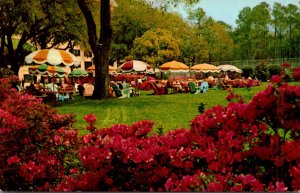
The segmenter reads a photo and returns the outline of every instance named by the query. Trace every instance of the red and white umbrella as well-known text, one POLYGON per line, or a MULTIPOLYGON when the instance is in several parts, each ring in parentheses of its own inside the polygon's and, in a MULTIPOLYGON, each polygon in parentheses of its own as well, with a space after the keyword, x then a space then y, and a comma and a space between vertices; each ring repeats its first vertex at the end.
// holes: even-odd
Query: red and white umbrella
POLYGON ((45 64, 45 63, 56 66, 57 65, 63 64, 67 66, 71 66, 73 65, 78 66, 80 65, 80 61, 76 56, 69 52, 64 50, 60 50, 52 48, 50 49, 43 49, 35 51, 31 53, 25 57, 25 62, 28 64, 33 64, 31 63, 40 64, 45 64))
POLYGON ((125 62, 120 66, 118 68, 121 72, 128 73, 134 72, 147 73, 152 73, 154 72, 152 67, 148 64, 142 61, 134 60, 130 60, 125 62))

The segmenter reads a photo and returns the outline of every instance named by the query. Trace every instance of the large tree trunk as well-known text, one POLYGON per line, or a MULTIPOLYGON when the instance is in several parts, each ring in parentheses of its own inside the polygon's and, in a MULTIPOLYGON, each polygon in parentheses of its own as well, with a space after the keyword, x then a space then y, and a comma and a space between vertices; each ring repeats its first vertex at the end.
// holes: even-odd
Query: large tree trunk
POLYGON ((1 62, 0 63, 0 67, 6 67, 4 57, 4 53, 5 41, 5 37, 4 32, 2 35, 1 33, 1 38, 0 53, 0 61, 3 61, 1 62))
POLYGON ((21 37, 19 41, 18 45, 15 51, 15 62, 14 60, 15 64, 12 66, 14 66, 13 71, 15 72, 19 72, 19 68, 24 64, 24 57, 25 59, 24 51, 23 47, 25 43, 26 43, 28 39, 27 39, 28 37, 26 32, 24 32, 21 37))
POLYGON ((95 73, 95 87, 93 95, 93 98, 98 99, 102 99, 108 97, 108 91, 109 77, 108 73, 109 55, 110 47, 112 32, 111 23, 110 0, 101 0, 101 5, 100 17, 101 23, 100 40, 98 40, 96 30, 96 25, 92 15, 91 11, 84 0, 76 0, 85 18, 88 28, 89 43, 91 47, 92 51, 94 55, 95 73))
POLYGON ((101 12, 100 10, 101 17, 100 42, 99 40, 101 52, 97 57, 100 65, 94 67, 98 68, 97 69, 96 74, 99 73, 98 75, 99 79, 95 79, 95 87, 101 88, 99 90, 95 90, 94 93, 94 97, 97 98, 104 98, 108 97, 109 79, 109 71, 108 67, 109 63, 109 56, 112 33, 111 20, 111 15, 110 0, 101 0, 101 12))
POLYGON ((7 32, 6 35, 7 41, 8 55, 8 59, 9 63, 7 63, 11 66, 11 70, 17 75, 18 73, 18 69, 19 69, 16 65, 15 51, 14 50, 13 46, 12 37, 13 33, 7 32))

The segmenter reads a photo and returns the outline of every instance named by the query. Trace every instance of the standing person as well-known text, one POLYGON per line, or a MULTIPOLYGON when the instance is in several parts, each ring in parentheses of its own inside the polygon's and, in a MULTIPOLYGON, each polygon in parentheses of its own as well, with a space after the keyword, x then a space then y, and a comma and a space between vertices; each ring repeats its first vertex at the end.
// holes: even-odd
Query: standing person
POLYGON ((80 96, 83 96, 84 91, 84 87, 80 81, 77 87, 78 91, 80 96))

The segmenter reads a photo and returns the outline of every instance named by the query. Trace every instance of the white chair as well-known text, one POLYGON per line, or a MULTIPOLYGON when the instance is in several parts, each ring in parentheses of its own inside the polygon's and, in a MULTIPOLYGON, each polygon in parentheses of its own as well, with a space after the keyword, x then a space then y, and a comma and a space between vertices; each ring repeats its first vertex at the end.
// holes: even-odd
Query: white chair
POLYGON ((87 83, 83 85, 84 87, 84 93, 83 94, 84 98, 87 97, 91 97, 93 95, 94 87, 92 84, 87 83))

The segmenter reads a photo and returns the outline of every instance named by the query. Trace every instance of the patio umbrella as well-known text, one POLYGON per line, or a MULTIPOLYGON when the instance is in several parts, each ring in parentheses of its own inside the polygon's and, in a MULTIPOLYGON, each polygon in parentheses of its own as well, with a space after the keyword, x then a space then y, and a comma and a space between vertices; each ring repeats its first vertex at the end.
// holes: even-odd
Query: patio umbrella
POLYGON ((29 68, 30 75, 31 74, 39 74, 48 76, 53 77, 63 77, 65 76, 65 72, 64 71, 61 67, 57 66, 53 66, 45 64, 40 64, 42 65, 36 65, 29 68))
POLYGON ((177 61, 173 61, 169 62, 162 64, 159 68, 161 72, 187 72, 189 71, 189 67, 185 64, 177 61))
POLYGON ((58 65, 63 64, 67 66, 71 66, 73 65, 78 66, 80 65, 80 61, 78 60, 76 56, 71 53, 64 50, 60 50, 52 48, 50 49, 43 49, 35 51, 31 53, 25 57, 25 63, 30 64, 34 63, 37 64, 43 64, 47 63, 47 64, 55 66, 58 65))
MULTIPOLYGON (((109 65, 109 73, 112 73, 116 71, 117 69, 114 67, 109 65)), ((93 65, 89 67, 85 70, 90 71, 95 71, 95 65, 93 65)))
POLYGON ((120 66, 118 68, 121 72, 128 73, 134 72, 147 73, 154 73, 153 68, 148 64, 142 61, 136 60, 130 60, 125 62, 120 66))
POLYGON ((85 70, 78 68, 80 69, 76 69, 70 72, 68 76, 71 77, 77 77, 88 76, 87 70, 86 72, 85 70))
POLYGON ((220 72, 220 68, 217 67, 213 65, 205 63, 201 64, 197 64, 191 67, 191 71, 200 72, 220 72))
POLYGON ((233 72, 243 73, 241 72, 243 71, 235 66, 227 64, 222 65, 218 66, 219 67, 221 71, 228 72, 228 71, 233 72))

